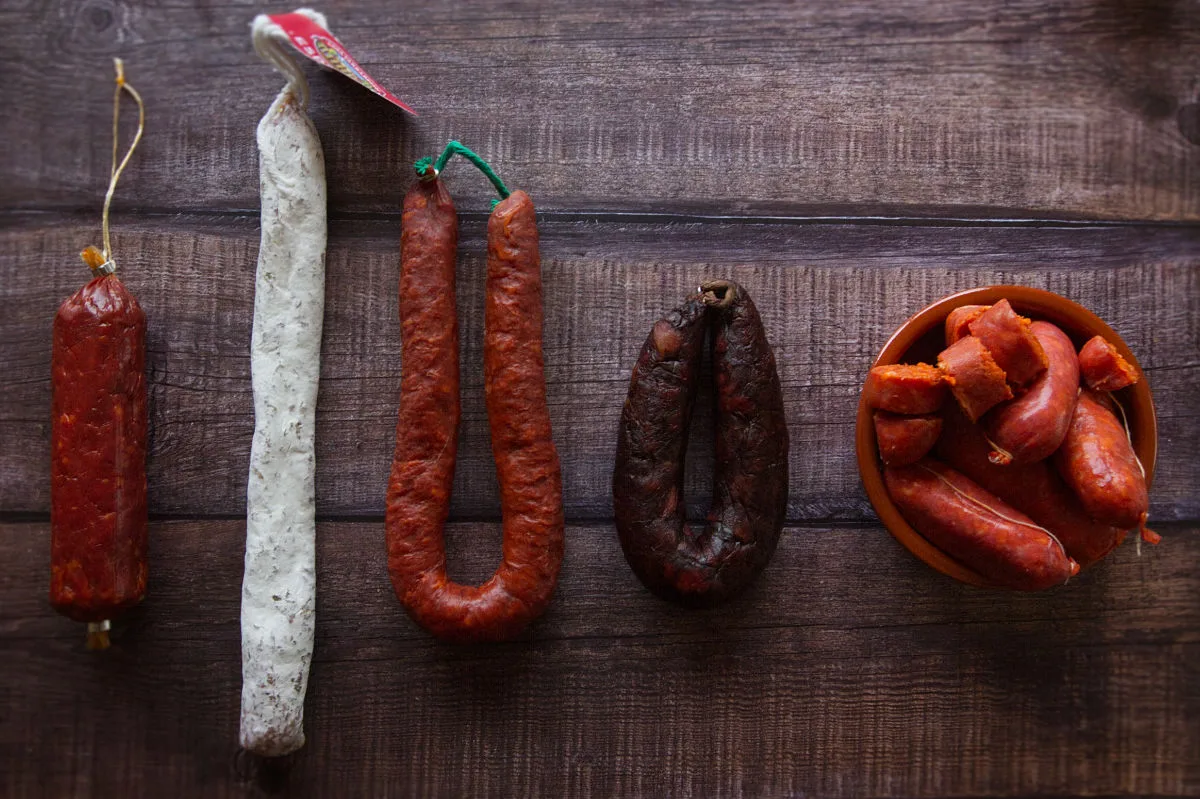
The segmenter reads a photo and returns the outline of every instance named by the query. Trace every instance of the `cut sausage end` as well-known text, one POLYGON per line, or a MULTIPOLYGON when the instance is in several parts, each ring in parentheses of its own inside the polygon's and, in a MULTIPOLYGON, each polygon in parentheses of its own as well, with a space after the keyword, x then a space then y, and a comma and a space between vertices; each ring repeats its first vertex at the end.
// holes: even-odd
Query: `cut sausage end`
POLYGON ((996 362, 982 340, 975 336, 967 336, 944 350, 938 355, 938 365, 946 374, 952 391, 966 415, 973 422, 994 406, 1013 397, 1005 372, 996 362))
POLYGON ((969 325, 991 308, 987 305, 967 305, 956 308, 950 312, 945 321, 946 346, 950 346, 965 336, 969 335, 969 325))
POLYGON ((948 384, 944 372, 931 364, 895 364, 875 366, 868 374, 863 391, 864 397, 869 407, 900 414, 913 415, 929 414, 938 410, 944 402, 948 389, 948 384))
POLYGON ((1079 352, 1079 365, 1084 381, 1089 388, 1098 391, 1115 391, 1133 385, 1139 378, 1136 369, 1122 357, 1113 345, 1101 336, 1097 335, 1088 341, 1079 352))
POLYGON ((881 459, 886 465, 899 466, 914 463, 928 454, 933 447, 941 431, 943 423, 941 417, 934 415, 919 415, 915 416, 896 414, 885 411, 876 411, 873 418, 877 444, 881 459))
POLYGON ((1017 389, 1031 383, 1046 371, 1048 361, 1042 346, 1032 332, 1032 321, 1015 313, 1008 301, 1003 298, 967 325, 971 335, 978 338, 999 367, 1005 373, 1008 383, 1017 389))

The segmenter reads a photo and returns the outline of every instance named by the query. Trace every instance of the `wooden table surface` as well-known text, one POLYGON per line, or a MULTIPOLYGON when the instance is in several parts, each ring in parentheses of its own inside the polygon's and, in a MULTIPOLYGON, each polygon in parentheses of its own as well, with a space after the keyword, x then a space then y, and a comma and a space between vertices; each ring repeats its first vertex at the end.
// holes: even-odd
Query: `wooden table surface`
MULTIPOLYGON (((309 66, 313 114, 328 160, 330 235, 318 430, 318 632, 306 710, 307 747, 287 760, 261 762, 238 752, 239 632, 246 475, 253 423, 248 354, 259 221, 255 125, 283 81, 250 50, 249 23, 259 7, 239 1, 15 0, 0 8, 0 141, 0 373, 0 796, 763 796, 1200 795, 1200 40, 1200 5, 1192 0, 709 2, 327 2, 329 24, 372 75, 422 112, 413 119, 339 76, 309 66), (898 323, 927 303, 958 289, 997 283, 1036 285, 1065 294, 1102 315, 1134 348, 1155 391, 1161 436, 1151 515, 1165 542, 1139 554, 1131 543, 1067 586, 1035 596, 970 589, 938 575, 901 548, 878 523, 858 480, 851 437, 858 392, 869 363, 898 323), (538 203, 541 221, 549 401, 563 468, 568 553, 555 603, 522 641, 461 648, 434 642, 404 616, 385 574, 382 518, 400 376, 397 306, 399 203, 415 160, 454 138, 467 142, 538 203), (616 423, 635 356, 651 324, 703 277, 738 279, 754 294, 778 357, 791 439, 789 521, 774 561, 748 595, 716 611, 683 611, 648 596, 625 565, 611 521, 610 478, 616 423), (110 157, 111 57, 120 56, 149 107, 146 137, 117 193, 112 224, 122 275, 149 315, 151 582, 147 601, 117 624, 108 653, 84 652, 81 629, 48 607, 49 329, 56 306, 88 278, 76 252, 96 240, 110 157)), ((447 173, 464 225, 458 274, 463 347, 463 427, 449 533, 453 578, 479 581, 499 558, 498 504, 481 387, 483 233, 490 192, 482 177, 462 163, 447 173)), ((688 472, 689 508, 703 513, 713 456, 701 413, 688 472)))

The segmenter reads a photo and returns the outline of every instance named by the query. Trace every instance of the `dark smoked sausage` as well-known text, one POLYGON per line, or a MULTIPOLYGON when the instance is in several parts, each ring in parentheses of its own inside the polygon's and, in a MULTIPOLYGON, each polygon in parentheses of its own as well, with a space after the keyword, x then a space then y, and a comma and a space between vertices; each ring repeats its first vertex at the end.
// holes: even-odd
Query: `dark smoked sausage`
MULTIPOLYGON (((145 364, 146 316, 136 300, 116 275, 101 273, 62 304, 54 320, 52 353, 51 570, 50 601, 57 611, 79 622, 102 623, 141 601, 146 590, 148 526, 146 473, 147 411, 145 364)), ((88 636, 92 646, 107 646, 107 636, 88 636)))
POLYGON ((455 286, 456 218, 454 205, 439 179, 418 182, 405 196, 402 226, 400 301, 403 370, 395 452, 388 494, 386 521, 389 569, 397 596, 412 619, 437 637, 457 641, 507 640, 516 636, 545 610, 553 595, 563 555, 563 520, 560 467, 551 434, 544 379, 540 259, 534 206, 527 194, 518 190, 496 206, 489 219, 484 358, 486 400, 503 515, 503 561, 492 577, 481 586, 463 586, 447 578, 443 535, 454 472, 460 410, 455 286))
POLYGON ((650 590, 661 597, 689 605, 714 605, 742 591, 767 564, 778 542, 786 512, 788 439, 776 363, 754 303, 742 287, 729 281, 710 281, 695 295, 653 327, 636 364, 621 418, 613 486, 616 527, 624 553, 633 571, 650 590), (706 327, 711 329, 716 401, 715 419, 716 457, 713 499, 705 529, 694 532, 685 522, 682 486, 688 429, 703 358, 706 327))

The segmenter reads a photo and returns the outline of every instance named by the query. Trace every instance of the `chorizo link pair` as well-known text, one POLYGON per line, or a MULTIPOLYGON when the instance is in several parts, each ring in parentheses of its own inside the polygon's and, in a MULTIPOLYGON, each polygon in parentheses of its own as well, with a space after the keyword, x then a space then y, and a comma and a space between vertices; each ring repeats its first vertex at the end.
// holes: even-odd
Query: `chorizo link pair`
POLYGON ((676 310, 655 324, 636 363, 620 423, 614 482, 614 514, 620 542, 630 566, 645 586, 660 597, 692 605, 713 605, 742 591, 765 566, 776 548, 786 512, 788 476, 788 437, 775 361, 754 303, 742 287, 730 281, 710 281, 676 310), (712 355, 716 387, 714 496, 705 528, 696 532, 685 522, 682 486, 688 430, 704 354, 705 333, 712 330, 712 355))
POLYGON ((555 588, 563 554, 563 520, 560 467, 551 432, 543 372, 541 276, 534 205, 526 193, 517 190, 496 206, 489 218, 484 358, 486 401, 501 498, 503 521, 503 561, 492 577, 481 586, 465 586, 448 580, 443 537, 454 473, 460 412, 455 280, 457 229, 455 207, 440 179, 415 183, 404 199, 399 302, 403 367, 395 452, 388 493, 386 519, 389 570, 397 596, 412 619, 437 637, 460 641, 503 640, 516 636, 547 607, 555 588))

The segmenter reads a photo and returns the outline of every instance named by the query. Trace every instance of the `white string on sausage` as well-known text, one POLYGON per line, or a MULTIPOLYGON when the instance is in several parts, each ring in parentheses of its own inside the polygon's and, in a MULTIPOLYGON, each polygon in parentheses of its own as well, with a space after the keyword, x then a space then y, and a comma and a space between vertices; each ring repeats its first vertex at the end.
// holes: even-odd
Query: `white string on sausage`
POLYGON ((925 465, 918 463, 917 466, 932 475, 950 488, 952 492, 971 504, 975 505, 1008 522, 1044 533, 1056 544, 1065 557, 1070 558, 1064 546, 1055 534, 1046 528, 1034 523, 1022 521, 1009 516, 995 508, 971 496, 957 487, 941 474, 925 465))

